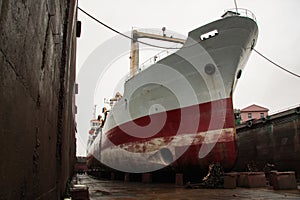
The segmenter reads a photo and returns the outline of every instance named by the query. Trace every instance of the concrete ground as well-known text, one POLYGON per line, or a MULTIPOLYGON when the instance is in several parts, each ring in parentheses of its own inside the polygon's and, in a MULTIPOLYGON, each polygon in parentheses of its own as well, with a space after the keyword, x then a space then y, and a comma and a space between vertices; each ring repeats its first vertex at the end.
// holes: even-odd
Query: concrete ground
POLYGON ((251 189, 247 188, 227 189, 188 189, 171 184, 166 184, 133 182, 113 181, 95 179, 87 175, 77 175, 78 184, 86 184, 89 188, 90 199, 93 200, 99 199, 108 200, 168 200, 180 200, 213 199, 217 200, 224 199, 246 199, 257 200, 268 199, 272 200, 279 199, 288 199, 293 200, 300 199, 300 190, 286 190, 276 191, 271 188, 263 188, 251 189))

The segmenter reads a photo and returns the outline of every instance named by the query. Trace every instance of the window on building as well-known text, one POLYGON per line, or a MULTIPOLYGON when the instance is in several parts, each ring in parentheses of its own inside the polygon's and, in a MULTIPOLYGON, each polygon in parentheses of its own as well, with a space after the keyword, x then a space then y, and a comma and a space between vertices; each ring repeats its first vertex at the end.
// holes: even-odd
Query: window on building
POLYGON ((264 118, 264 113, 260 113, 260 118, 264 118))
POLYGON ((252 113, 248 113, 248 118, 251 119, 252 117, 252 113))
POLYGON ((99 126, 99 122, 95 122, 94 121, 93 126, 99 126))

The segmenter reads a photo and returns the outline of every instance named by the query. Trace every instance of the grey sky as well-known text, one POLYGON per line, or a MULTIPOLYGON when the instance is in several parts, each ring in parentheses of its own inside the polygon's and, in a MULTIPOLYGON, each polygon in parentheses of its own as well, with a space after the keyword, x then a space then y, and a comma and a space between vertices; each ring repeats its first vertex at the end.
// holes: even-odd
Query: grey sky
MULTIPOLYGON (((161 1, 157 0, 148 1, 134 0, 114 0, 110 1, 88 0, 79 0, 79 6, 100 20, 109 25, 122 32, 130 31, 132 27, 147 28, 160 28, 165 26, 169 30, 174 31, 183 35, 187 35, 189 31, 215 20, 219 19, 225 9, 234 8, 234 0, 191 0, 187 1, 177 0, 165 0, 161 1)), ((259 35, 257 44, 255 48, 273 61, 294 72, 300 75, 300 23, 298 22, 300 18, 300 0, 237 0, 238 7, 245 8, 253 12, 256 16, 259 29, 259 35)), ((299 89, 300 79, 292 76, 285 72, 277 68, 253 52, 248 62, 236 89, 233 96, 234 108, 242 108, 254 103, 269 108, 271 113, 295 105, 300 104, 300 94, 299 89)), ((97 47, 117 34, 96 23, 79 11, 78 18, 82 23, 82 31, 81 36, 77 41, 77 74, 87 58, 93 51, 97 47)), ((98 105, 97 113, 98 115, 103 104, 103 97, 109 97, 113 94, 114 86, 118 80, 112 81, 111 74, 113 73, 115 78, 122 77, 129 69, 129 63, 128 56, 115 62, 112 70, 106 79, 104 78, 105 85, 100 80, 99 85, 102 90, 97 93, 102 93, 95 96, 94 103, 98 105)), ((77 136, 78 140, 77 151, 78 155, 85 155, 85 147, 88 135, 88 125, 89 121, 92 117, 92 107, 90 118, 83 121, 78 121, 78 128, 79 132, 77 136)), ((128 45, 131 43, 128 39, 128 45)))

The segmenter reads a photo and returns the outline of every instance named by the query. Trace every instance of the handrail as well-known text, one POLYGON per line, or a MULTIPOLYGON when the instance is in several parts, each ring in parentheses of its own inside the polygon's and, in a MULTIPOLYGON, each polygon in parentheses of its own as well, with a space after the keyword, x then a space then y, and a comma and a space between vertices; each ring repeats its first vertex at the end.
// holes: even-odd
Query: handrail
MULTIPOLYGON (((178 49, 166 49, 168 50, 164 50, 156 54, 145 61, 141 64, 140 63, 138 71, 135 71, 135 75, 134 73, 133 77, 131 73, 128 73, 125 82, 126 82, 136 75, 137 74, 142 71, 146 69, 152 65, 156 63, 160 60, 161 60, 166 57, 174 53, 178 49)), ((177 44, 171 47, 177 47, 179 48, 183 45, 181 44, 177 44)))
POLYGON ((142 63, 139 67, 140 71, 142 71, 147 68, 151 65, 166 57, 171 54, 174 53, 174 50, 168 49, 169 50, 164 50, 158 53, 152 57, 151 57, 142 63))
POLYGON ((256 23, 256 18, 254 14, 249 10, 244 8, 233 8, 225 10, 225 14, 226 13, 229 11, 233 13, 236 13, 236 16, 247 17, 253 19, 256 23))

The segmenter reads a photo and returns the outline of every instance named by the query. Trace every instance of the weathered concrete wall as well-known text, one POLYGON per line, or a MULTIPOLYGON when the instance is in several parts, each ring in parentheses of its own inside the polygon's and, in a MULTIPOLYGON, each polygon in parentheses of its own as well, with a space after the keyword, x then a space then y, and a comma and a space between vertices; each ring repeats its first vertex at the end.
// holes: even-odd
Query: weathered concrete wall
POLYGON ((0 137, 0 199, 60 199, 64 193, 68 179, 72 174, 75 157, 74 106, 74 95, 73 88, 75 80, 75 60, 76 40, 75 36, 76 12, 76 0, 0 0, 0 137))
POLYGON ((234 171, 235 170, 240 171, 246 170, 246 164, 250 163, 254 163, 259 170, 262 170, 267 163, 276 165, 273 168, 280 171, 295 171, 299 179, 300 177, 300 120, 299 107, 296 109, 292 109, 280 114, 274 115, 264 122, 260 121, 253 122, 252 127, 247 127, 247 125, 241 125, 237 127, 237 136, 238 156, 234 171))

